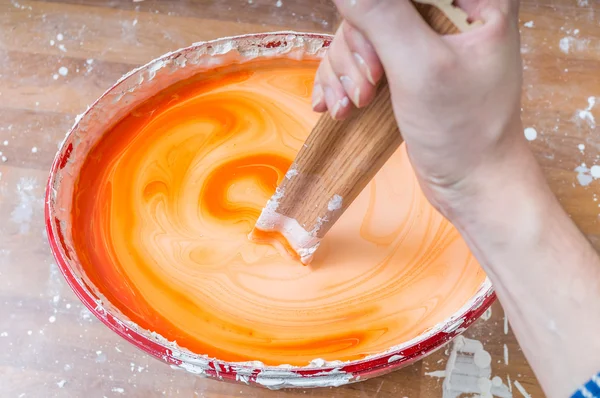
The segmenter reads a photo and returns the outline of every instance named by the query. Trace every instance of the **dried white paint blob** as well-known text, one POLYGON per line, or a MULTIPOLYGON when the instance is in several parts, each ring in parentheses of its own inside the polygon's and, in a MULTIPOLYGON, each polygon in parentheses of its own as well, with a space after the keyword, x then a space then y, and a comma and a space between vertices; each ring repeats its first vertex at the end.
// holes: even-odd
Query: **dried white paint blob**
POLYGON ((582 153, 585 149, 585 145, 583 144, 579 144, 578 147, 578 148, 582 153))
POLYGON ((86 63, 89 65, 93 64, 94 60, 95 59, 88 59, 87 58, 86 63))
POLYGON ((64 38, 63 34, 62 33, 58 33, 56 37, 56 38, 58 41, 62 41, 64 38))
POLYGON ((534 26, 534 21, 529 21, 524 23, 524 27, 531 28, 535 27, 534 26))
POLYGON ((505 343, 503 346, 504 356, 504 361, 505 365, 508 365, 509 363, 509 354, 508 347, 505 343))
POLYGON ((50 323, 54 323, 56 321, 56 317, 54 316, 50 316, 48 320, 50 323))
POLYGON ((484 348, 480 341, 466 338, 459 336, 453 342, 446 369, 425 373, 425 375, 432 377, 445 377, 443 385, 443 398, 456 398, 464 396, 464 394, 474 394, 479 397, 491 398, 493 396, 503 398, 513 398, 508 386, 504 385, 499 377, 500 384, 496 378, 490 381, 491 373, 491 356, 484 348))
POLYGON ((482 349, 475 352, 473 358, 475 365, 479 367, 480 368, 484 368, 490 366, 491 362, 491 355, 486 351, 482 349))
POLYGON ((333 211, 337 210, 341 208, 343 202, 343 198, 339 195, 335 194, 330 200, 328 203, 328 209, 329 211, 333 211))
POLYGON ((60 77, 59 76, 58 74, 54 74, 53 77, 54 80, 56 80, 60 77))
POLYGON ((55 45, 55 41, 54 40, 50 40, 50 45, 53 46, 55 45))
POLYGON ((580 185, 583 186, 588 186, 593 180, 593 178, 591 174, 591 170, 587 167, 585 163, 580 164, 582 165, 576 167, 574 170, 577 174, 577 179, 580 185))
POLYGON ((59 50, 63 52, 67 52, 67 51, 66 47, 62 44, 58 44, 60 45, 58 46, 59 50))
POLYGON ((532 141, 536 139, 537 137, 537 131, 532 127, 528 127, 524 129, 524 133, 525 137, 528 141, 532 141))
POLYGON ((32 147, 31 150, 32 153, 36 153, 38 152, 38 148, 36 147, 32 147))
POLYGON ((283 4, 281 0, 277 0, 276 5, 275 3, 276 7, 282 7, 283 4))
POLYGON ((68 72, 68 68, 64 66, 61 66, 58 71, 59 74, 64 77, 65 76, 67 76, 68 72))
POLYGON ((7 146, 9 142, 6 140, 3 142, 4 147, 5 146, 7 146))
POLYGON ((57 381, 57 385, 59 388, 63 388, 66 383, 66 380, 62 380, 58 382, 57 381))

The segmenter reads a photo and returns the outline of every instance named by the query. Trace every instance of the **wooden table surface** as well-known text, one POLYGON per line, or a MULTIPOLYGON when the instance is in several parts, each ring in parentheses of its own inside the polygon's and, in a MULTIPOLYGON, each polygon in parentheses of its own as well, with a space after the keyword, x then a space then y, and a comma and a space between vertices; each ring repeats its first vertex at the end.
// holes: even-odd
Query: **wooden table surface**
MULTIPOLYGON (((259 397, 306 396, 318 397, 442 397, 442 373, 449 357, 444 349, 415 364, 382 377, 335 389, 272 391, 200 378, 171 368, 134 348, 97 321, 79 302, 65 282, 50 254, 43 223, 43 195, 47 174, 58 145, 76 116, 125 72, 164 53, 198 41, 236 34, 289 29, 304 31, 333 32, 340 20, 331 2, 324 0, 193 0, 171 1, 147 0, 72 0, 54 1, 0 0, 0 397, 217 397, 236 396, 259 397)), ((600 184, 588 171, 600 158, 600 139, 596 134, 596 101, 600 99, 600 1, 596 0, 527 0, 522 5, 521 26, 525 76, 523 100, 525 126, 534 128, 538 136, 530 143, 563 205, 597 248, 600 248, 599 203, 596 199, 600 184)), ((498 376, 511 388, 512 396, 544 396, 511 331, 506 325, 501 306, 496 302, 487 321, 481 319, 463 334, 482 343, 492 358, 492 376, 498 376)))

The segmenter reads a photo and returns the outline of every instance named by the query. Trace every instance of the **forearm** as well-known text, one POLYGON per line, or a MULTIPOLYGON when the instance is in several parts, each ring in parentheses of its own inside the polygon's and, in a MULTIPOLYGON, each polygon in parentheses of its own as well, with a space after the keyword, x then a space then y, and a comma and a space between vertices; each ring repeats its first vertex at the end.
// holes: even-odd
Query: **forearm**
POLYGON ((566 214, 550 190, 534 158, 524 146, 518 146, 519 153, 499 167, 488 170, 478 182, 477 194, 469 197, 452 210, 451 220, 458 228, 492 281, 518 339, 545 391, 551 397, 568 397, 593 374, 600 370, 600 262, 594 249, 566 214))

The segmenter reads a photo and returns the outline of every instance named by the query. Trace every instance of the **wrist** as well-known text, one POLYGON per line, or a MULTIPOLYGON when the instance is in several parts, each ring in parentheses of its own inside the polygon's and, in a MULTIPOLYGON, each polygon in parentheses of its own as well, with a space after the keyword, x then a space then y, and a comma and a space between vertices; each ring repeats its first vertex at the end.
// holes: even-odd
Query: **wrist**
POLYGON ((537 217, 543 209, 554 204, 556 200, 549 188, 541 169, 522 136, 514 140, 502 150, 490 157, 489 161, 482 164, 467 177, 453 186, 437 190, 434 200, 437 208, 463 233, 483 227, 495 227, 511 233, 517 225, 525 223, 528 228, 535 228, 537 217))

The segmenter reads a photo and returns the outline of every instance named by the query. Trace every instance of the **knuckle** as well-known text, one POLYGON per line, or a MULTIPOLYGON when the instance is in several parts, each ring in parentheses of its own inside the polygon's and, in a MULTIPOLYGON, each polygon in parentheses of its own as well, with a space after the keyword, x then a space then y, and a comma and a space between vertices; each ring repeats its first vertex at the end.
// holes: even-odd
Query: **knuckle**
POLYGON ((432 78, 446 78, 452 75, 457 69, 459 60, 456 54, 449 50, 439 50, 433 52, 429 58, 426 66, 427 74, 432 78))

